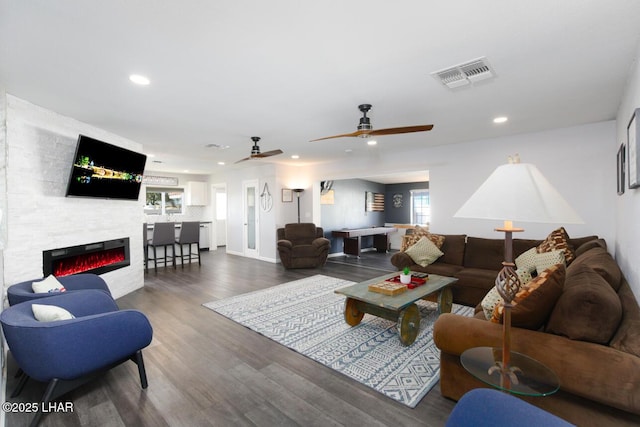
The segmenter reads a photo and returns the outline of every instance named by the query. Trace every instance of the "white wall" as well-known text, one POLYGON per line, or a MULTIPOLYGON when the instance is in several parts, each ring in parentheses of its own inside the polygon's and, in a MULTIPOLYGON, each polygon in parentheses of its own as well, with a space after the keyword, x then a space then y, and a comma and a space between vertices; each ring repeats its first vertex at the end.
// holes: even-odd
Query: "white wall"
POLYGON ((227 196, 227 229, 226 250, 228 254, 243 255, 243 231, 244 227, 242 187, 242 181, 258 179, 258 196, 262 193, 265 183, 267 183, 270 192, 274 199, 274 205, 271 211, 265 211, 258 205, 259 216, 258 221, 259 225, 258 258, 265 261, 276 262, 276 218, 279 214, 279 191, 276 187, 275 165, 267 163, 263 163, 255 167, 250 167, 233 170, 229 172, 213 175, 210 181, 219 184, 226 184, 227 196))
MULTIPOLYGON (((624 273, 637 299, 640 300, 640 252, 640 227, 639 223, 640 213, 640 188, 634 189, 626 189, 625 193, 618 197, 614 205, 617 240, 616 247, 616 258, 624 273)), ((617 115, 617 137, 611 144, 609 148, 611 153, 616 153, 620 144, 627 141, 627 126, 635 109, 640 107, 640 47, 639 47, 620 108, 617 115)), ((624 186, 628 188, 628 179, 624 186)))
MULTIPOLYGON (((490 238, 501 238, 493 229, 502 224, 495 224, 490 221, 452 218, 455 213, 469 197, 499 165, 506 163, 508 156, 518 153, 523 161, 534 164, 586 222, 581 225, 565 225, 569 235, 574 237, 596 234, 606 239, 612 250, 615 246, 614 205, 616 198, 616 186, 615 153, 611 148, 615 139, 615 122, 609 121, 561 129, 458 144, 423 148, 413 152, 385 157, 385 171, 391 173, 403 170, 429 170, 432 213, 431 230, 449 235, 457 233, 490 238)), ((351 159, 344 162, 325 165, 309 172, 311 180, 338 179, 371 175, 373 170, 379 170, 375 163, 367 166, 366 159, 351 159)), ((544 238, 557 224, 530 224, 515 224, 525 228, 525 233, 518 233, 517 238, 544 238)))
POLYGON ((34 105, 7 94, 6 130, 6 149, 1 154, 6 160, 7 183, 5 192, 7 209, 6 216, 7 237, 3 254, 4 266, 3 278, 6 287, 20 281, 42 277, 42 250, 71 246, 118 238, 130 237, 131 266, 102 274, 115 298, 123 295, 143 286, 143 251, 142 240, 143 202, 81 198, 65 198, 65 192, 79 133, 136 151, 141 151, 142 145, 34 105))

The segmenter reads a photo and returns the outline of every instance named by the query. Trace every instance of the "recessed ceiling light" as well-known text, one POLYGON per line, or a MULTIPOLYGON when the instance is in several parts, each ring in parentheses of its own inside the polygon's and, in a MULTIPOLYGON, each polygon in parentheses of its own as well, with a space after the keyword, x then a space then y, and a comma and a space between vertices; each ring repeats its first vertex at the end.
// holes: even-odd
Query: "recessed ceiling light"
POLYGON ((141 75, 135 74, 133 74, 129 76, 130 81, 138 85, 142 85, 145 86, 150 84, 150 80, 146 77, 141 75))
POLYGON ((291 158, 294 159, 299 159, 300 156, 298 155, 292 155, 291 158))
POLYGON ((345 149, 346 154, 347 153, 350 153, 354 150, 350 149, 345 149))
POLYGON ((189 171, 190 170, 187 169, 183 170, 183 173, 189 173, 189 171))
POLYGON ((225 165, 225 162, 221 161, 217 162, 217 164, 223 166, 221 165, 225 165))
POLYGON ((508 117, 504 116, 500 116, 493 119, 493 122, 497 124, 504 123, 508 121, 508 117))
POLYGON ((367 143, 368 145, 373 146, 377 144, 377 141, 375 140, 368 140, 367 143))

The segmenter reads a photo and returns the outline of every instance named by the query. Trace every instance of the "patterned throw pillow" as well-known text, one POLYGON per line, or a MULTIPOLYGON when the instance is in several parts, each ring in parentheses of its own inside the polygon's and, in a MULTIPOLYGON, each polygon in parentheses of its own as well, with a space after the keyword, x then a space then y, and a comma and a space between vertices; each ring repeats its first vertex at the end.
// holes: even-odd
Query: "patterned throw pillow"
POLYGON ((493 312, 497 304, 503 302, 502 298, 497 290, 498 289, 494 286, 485 296, 482 301, 481 304, 485 317, 488 320, 492 319, 493 312))
POLYGON ((533 247, 520 255, 516 257, 515 262, 517 269, 521 270, 525 270, 531 272, 536 270, 536 262, 537 248, 533 247))
MULTIPOLYGON (((520 288, 515 297, 512 303, 511 322, 513 327, 519 327, 534 330, 538 329, 544 325, 562 292, 565 276, 565 266, 562 264, 557 264, 544 271, 538 276, 520 288)), ((500 302, 495 306, 491 319, 493 323, 502 323, 504 304, 500 302)))
POLYGON ((553 251, 536 254, 535 261, 535 268, 538 275, 547 269, 557 264, 565 264, 566 259, 565 257, 564 250, 553 250, 553 251))
POLYGON ((32 289, 34 293, 46 293, 61 292, 65 292, 66 290, 63 285, 59 282, 55 276, 49 275, 48 277, 40 281, 32 282, 32 289))
POLYGON ((567 267, 575 258, 575 253, 569 243, 569 237, 563 226, 550 233, 547 237, 537 248, 537 252, 540 253, 549 252, 553 250, 563 250, 567 267))
POLYGON ((423 267, 425 267, 433 262, 444 254, 440 251, 434 243, 425 236, 423 236, 418 242, 406 250, 405 253, 410 256, 415 263, 423 267))
POLYGON ((412 234, 404 235, 401 246, 401 251, 404 252, 409 248, 417 243, 422 237, 426 237, 434 243, 439 250, 444 243, 445 237, 440 235, 432 234, 424 227, 416 226, 412 234))
MULTIPOLYGON (((489 320, 491 319, 496 305, 499 303, 503 303, 503 300, 498 291, 495 285, 485 296, 481 302, 481 305, 486 319, 489 320)), ((520 280, 521 284, 526 284, 532 280, 532 276, 528 270, 521 269, 517 269, 516 272, 520 280)))

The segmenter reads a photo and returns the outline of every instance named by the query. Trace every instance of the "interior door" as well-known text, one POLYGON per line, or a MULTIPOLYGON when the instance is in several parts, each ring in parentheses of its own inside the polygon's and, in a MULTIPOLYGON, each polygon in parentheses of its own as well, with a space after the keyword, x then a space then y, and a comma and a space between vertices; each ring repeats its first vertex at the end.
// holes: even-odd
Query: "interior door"
POLYGON ((258 191, 258 180, 247 180, 243 182, 243 218, 244 222, 243 233, 243 253, 245 257, 258 258, 259 254, 259 228, 258 191))

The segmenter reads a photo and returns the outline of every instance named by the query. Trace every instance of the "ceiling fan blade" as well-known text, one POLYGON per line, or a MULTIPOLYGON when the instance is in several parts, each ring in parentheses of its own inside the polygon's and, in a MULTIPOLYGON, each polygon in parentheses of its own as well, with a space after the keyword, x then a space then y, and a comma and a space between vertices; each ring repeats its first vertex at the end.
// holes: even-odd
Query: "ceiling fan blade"
POLYGON ((279 149, 275 150, 274 150, 262 153, 252 155, 251 158, 261 158, 268 157, 280 154, 284 153, 283 152, 283 151, 279 149))
POLYGON ((368 133, 367 131, 358 130, 358 131, 352 133, 336 135, 332 136, 315 139, 310 141, 311 142, 319 141, 329 139, 345 137, 357 137, 363 134, 368 133))
POLYGON ((235 162, 234 164, 235 164, 245 161, 249 160, 253 157, 246 157, 248 158, 244 158, 235 162))
POLYGON ((420 125, 416 126, 412 126, 392 128, 381 129, 368 131, 368 135, 372 136, 385 135, 398 134, 418 132, 429 131, 433 128, 433 125, 420 125))

